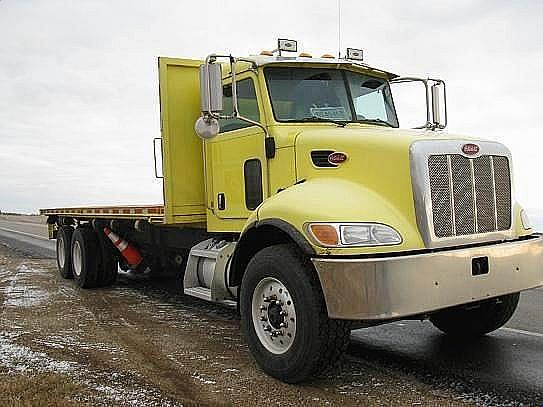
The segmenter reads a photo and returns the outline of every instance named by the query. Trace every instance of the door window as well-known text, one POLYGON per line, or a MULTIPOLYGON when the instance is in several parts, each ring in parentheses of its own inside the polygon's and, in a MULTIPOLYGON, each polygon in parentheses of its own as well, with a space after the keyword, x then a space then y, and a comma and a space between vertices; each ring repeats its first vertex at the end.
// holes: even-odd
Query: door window
MULTIPOLYGON (((259 122, 260 119, 255 87, 252 79, 248 78, 237 82, 237 93, 239 114, 254 121, 259 122)), ((252 126, 252 124, 239 119, 220 119, 219 121, 221 133, 239 129, 252 126)), ((223 87, 223 98, 224 114, 228 115, 232 114, 232 87, 231 84, 223 87)))

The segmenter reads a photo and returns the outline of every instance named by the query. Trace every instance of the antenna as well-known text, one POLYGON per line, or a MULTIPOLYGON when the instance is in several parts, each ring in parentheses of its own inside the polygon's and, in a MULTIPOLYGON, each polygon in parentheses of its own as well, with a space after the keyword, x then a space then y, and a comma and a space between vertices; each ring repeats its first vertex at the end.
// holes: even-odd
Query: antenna
POLYGON ((342 58, 341 57, 341 0, 337 0, 338 16, 338 59, 342 58))

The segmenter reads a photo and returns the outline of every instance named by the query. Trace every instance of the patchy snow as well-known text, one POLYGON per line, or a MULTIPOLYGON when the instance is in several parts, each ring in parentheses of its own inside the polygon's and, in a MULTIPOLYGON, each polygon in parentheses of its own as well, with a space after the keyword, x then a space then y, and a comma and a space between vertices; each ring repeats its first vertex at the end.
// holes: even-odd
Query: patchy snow
POLYGON ((34 351, 28 347, 15 343, 16 334, 4 332, 0 332, 0 364, 9 370, 7 372, 30 373, 65 373, 72 372, 75 368, 77 364, 75 362, 63 361, 58 361, 51 358, 46 354, 42 352, 38 352, 34 351))
POLYGON ((217 383, 215 380, 207 379, 202 375, 196 372, 194 372, 192 376, 194 378, 205 384, 212 385, 216 384, 217 383))
POLYGON ((5 288, 0 289, 4 294, 4 306, 26 307, 30 307, 42 304, 44 302, 49 298, 48 292, 35 285, 32 280, 36 274, 42 274, 46 272, 41 269, 35 269, 23 264, 16 268, 15 276, 14 274, 6 270, 2 270, 0 281, 9 281, 9 284, 5 288))

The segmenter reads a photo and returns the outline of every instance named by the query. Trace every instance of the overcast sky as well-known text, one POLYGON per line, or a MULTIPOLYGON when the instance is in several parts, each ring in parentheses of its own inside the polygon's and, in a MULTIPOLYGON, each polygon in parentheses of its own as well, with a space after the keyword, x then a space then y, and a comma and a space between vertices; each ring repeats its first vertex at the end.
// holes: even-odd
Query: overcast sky
MULTIPOLYGON (((272 2, 248 1, 136 1, 0 0, 0 210, 33 212, 42 207, 96 204, 149 203, 162 202, 162 185, 153 175, 152 137, 160 137, 158 99, 157 56, 201 58, 212 52, 228 52, 242 56, 273 48, 277 37, 297 38, 300 50, 317 55, 327 52, 337 53, 337 2, 277 0, 272 2)), ((543 2, 539 1, 368 1, 342 0, 342 47, 364 48, 367 62, 401 74, 440 77, 448 82, 449 132, 496 140, 505 143, 513 151, 517 199, 528 208, 543 208, 541 161, 543 146, 541 97, 543 86, 540 76, 543 60, 543 2)))

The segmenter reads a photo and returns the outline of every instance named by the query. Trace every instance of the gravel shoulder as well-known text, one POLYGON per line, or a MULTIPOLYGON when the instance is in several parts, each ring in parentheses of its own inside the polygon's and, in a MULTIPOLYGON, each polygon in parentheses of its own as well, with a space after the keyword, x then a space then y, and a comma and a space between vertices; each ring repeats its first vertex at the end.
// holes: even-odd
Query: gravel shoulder
POLYGON ((111 288, 96 290, 79 290, 71 281, 63 280, 57 275, 55 262, 50 259, 32 258, 0 245, 0 406, 61 405, 201 406, 212 405, 326 405, 467 406, 461 394, 449 389, 437 389, 400 370, 393 370, 376 362, 353 356, 347 356, 337 371, 306 384, 296 386, 284 384, 267 376, 258 369, 240 335, 238 316, 234 311, 183 296, 175 280, 151 281, 124 276, 111 288))

